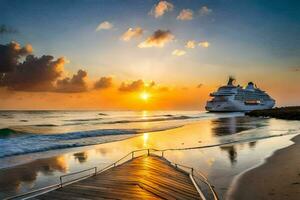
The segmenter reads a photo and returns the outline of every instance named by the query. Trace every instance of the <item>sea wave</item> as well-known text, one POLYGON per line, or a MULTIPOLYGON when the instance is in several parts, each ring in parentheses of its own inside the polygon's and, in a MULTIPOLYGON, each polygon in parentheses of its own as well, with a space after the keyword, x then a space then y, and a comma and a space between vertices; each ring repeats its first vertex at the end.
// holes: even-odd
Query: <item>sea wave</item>
MULTIPOLYGON (((20 112, 12 119, 5 117, 0 118, 0 158, 10 156, 65 148, 85 146, 109 142, 132 137, 136 134, 170 129, 182 126, 195 120, 211 118, 218 118, 225 115, 216 115, 207 113, 187 112, 171 112, 173 113, 157 112, 149 113, 144 117, 141 113, 131 112, 107 112, 110 114, 86 111, 80 112, 74 111, 50 111, 46 113, 42 111, 38 112, 26 112, 20 112), (50 119, 44 117, 51 117, 56 116, 56 118, 50 119), (19 122, 24 119, 29 120, 24 122, 19 122)), ((235 114, 227 115, 230 116, 235 116, 235 114)), ((10 113, 14 114, 15 112, 10 113)))
POLYGON ((91 124, 95 125, 100 124, 125 124, 134 123, 153 122, 173 121, 176 120, 182 120, 197 119, 205 117, 203 116, 192 116, 182 115, 178 116, 174 115, 154 115, 148 118, 140 118, 128 119, 128 118, 130 117, 126 117, 127 119, 126 119, 116 120, 100 118, 96 118, 78 119, 72 119, 64 120, 62 121, 69 122, 71 123, 65 123, 61 125, 63 126, 71 126, 76 125, 91 124))
MULTIPOLYGON (((180 124, 187 120, 205 118, 205 116, 198 116, 176 115, 155 115, 148 118, 143 118, 125 119, 111 119, 95 118, 91 118, 71 119, 61 120, 61 122, 48 123, 32 124, 30 122, 24 125, 19 124, 14 126, 3 127, 0 131, 0 138, 15 137, 21 136, 24 134, 40 134, 45 136, 47 133, 51 133, 52 136, 56 133, 64 134, 68 134, 68 132, 63 131, 64 127, 70 127, 69 130, 80 130, 85 129, 82 127, 90 127, 90 130, 94 129, 97 130, 99 129, 99 125, 112 125, 125 124, 135 123, 158 122, 165 122, 165 125, 162 124, 158 125, 163 127, 171 124, 167 121, 181 121, 180 124), (65 122, 67 123, 60 123, 65 122)), ((115 131, 117 127, 112 126, 111 129, 115 131)), ((141 126, 133 126, 138 128, 141 126)), ((128 128, 126 124, 125 128, 128 128)), ((155 126, 153 123, 152 127, 155 126)))
POLYGON ((188 116, 183 115, 179 116, 175 116, 164 118, 153 118, 145 119, 129 120, 122 120, 106 122, 102 122, 102 124, 111 124, 124 123, 128 123, 145 122, 151 122, 164 121, 179 120, 183 120, 192 119, 201 118, 201 116, 188 116))
POLYGON ((53 124, 37 124, 32 126, 41 127, 55 127, 59 125, 53 124))
POLYGON ((85 122, 94 121, 101 120, 104 118, 89 118, 85 119, 74 119, 62 120, 65 121, 72 121, 77 122, 75 121, 81 122, 85 122))
MULTIPOLYGON (((63 121, 74 122, 90 122, 94 121, 95 123, 92 124, 118 124, 131 123, 150 122, 170 121, 177 120, 181 120, 196 119, 203 118, 203 116, 190 116, 182 115, 178 116, 170 115, 156 115, 156 117, 152 116, 151 118, 133 119, 127 120, 129 119, 122 120, 118 120, 104 121, 96 122, 103 119, 101 118, 82 119, 77 119, 65 120, 63 121)), ((76 123, 65 123, 67 124, 63 124, 63 126, 76 125, 76 123)))
MULTIPOLYGON (((168 127, 161 128, 143 129, 109 129, 93 130, 76 132, 72 132, 60 134, 26 134, 18 137, 4 138, 0 138, 1 149, 0 150, 0 158, 18 155, 59 149, 76 147, 92 145, 98 144, 106 142, 110 142, 116 140, 116 137, 102 137, 105 136, 129 136, 121 138, 123 139, 131 137, 135 134, 146 132, 160 131, 180 127, 178 126, 170 126, 168 127)), ((14 134, 13 128, 8 130, 14 134)))
POLYGON ((26 134, 26 133, 21 131, 15 130, 11 128, 4 128, 0 129, 0 139, 8 138, 13 137, 20 136, 18 135, 26 134))
POLYGON ((108 114, 106 113, 98 113, 98 115, 103 116, 108 116, 108 114))

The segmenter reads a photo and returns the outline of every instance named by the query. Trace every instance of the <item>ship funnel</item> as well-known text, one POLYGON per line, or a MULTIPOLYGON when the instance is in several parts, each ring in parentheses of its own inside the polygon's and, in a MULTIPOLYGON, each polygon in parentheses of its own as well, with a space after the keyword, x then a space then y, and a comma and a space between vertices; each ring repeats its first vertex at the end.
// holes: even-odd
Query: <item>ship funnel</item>
POLYGON ((253 82, 249 82, 247 86, 246 85, 246 89, 250 90, 254 90, 255 89, 254 84, 253 82))
POLYGON ((227 85, 233 86, 233 81, 236 79, 232 76, 229 76, 229 79, 227 85))

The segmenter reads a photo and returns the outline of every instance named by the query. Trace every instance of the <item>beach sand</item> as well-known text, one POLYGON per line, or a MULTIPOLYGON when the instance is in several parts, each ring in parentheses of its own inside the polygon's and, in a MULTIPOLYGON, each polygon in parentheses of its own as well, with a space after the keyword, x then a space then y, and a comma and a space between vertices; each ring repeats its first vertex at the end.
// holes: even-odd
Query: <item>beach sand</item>
POLYGON ((280 150, 276 151, 272 156, 268 158, 264 164, 247 172, 240 177, 237 181, 232 192, 228 195, 228 199, 259 200, 265 200, 269 199, 276 200, 282 200, 286 199, 293 200, 300 200, 300 134, 292 139, 295 144, 280 150))

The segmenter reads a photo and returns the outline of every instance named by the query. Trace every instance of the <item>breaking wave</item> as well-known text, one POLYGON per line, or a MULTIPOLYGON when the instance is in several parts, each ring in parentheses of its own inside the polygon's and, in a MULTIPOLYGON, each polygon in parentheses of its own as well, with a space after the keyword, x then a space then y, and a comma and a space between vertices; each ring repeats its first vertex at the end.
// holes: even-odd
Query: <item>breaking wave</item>
POLYGON ((26 133, 19 131, 9 128, 3 128, 1 129, 0 130, 0 139, 8 138, 13 137, 19 136, 23 134, 27 134, 26 133))
MULTIPOLYGON (((193 119, 202 118, 202 116, 187 116, 183 115, 179 116, 169 115, 156 115, 161 117, 153 118, 138 119, 128 120, 116 120, 108 121, 96 122, 103 119, 103 118, 82 119, 65 120, 65 121, 74 122, 86 122, 95 121, 95 124, 120 124, 129 123, 148 122, 154 122, 167 121, 180 120, 184 120, 193 119)), ((63 124, 66 125, 70 125, 68 122, 67 124, 63 124)), ((73 122, 72 125, 74 125, 73 122)))
MULTIPOLYGON (((180 127, 178 126, 171 126, 163 128, 143 129, 110 129, 94 130, 86 131, 74 132, 59 134, 32 134, 26 133, 23 135, 19 135, 19 137, 12 137, 8 139, 3 137, 0 138, 1 147, 0 152, 0 158, 17 155, 60 149, 92 145, 124 139, 143 132, 149 132, 160 131, 180 127), (104 136, 118 136, 116 137, 102 137, 104 136)), ((1 134, 5 133, 8 138, 8 135, 18 134, 18 132, 12 129, 0 129, 1 134)))

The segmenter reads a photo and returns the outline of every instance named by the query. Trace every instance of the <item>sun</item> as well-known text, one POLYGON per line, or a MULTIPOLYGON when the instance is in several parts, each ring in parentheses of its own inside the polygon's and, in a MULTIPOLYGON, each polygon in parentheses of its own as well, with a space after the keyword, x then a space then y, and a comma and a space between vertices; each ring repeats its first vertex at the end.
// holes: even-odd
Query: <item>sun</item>
POLYGON ((144 93, 143 91, 140 95, 140 98, 145 101, 146 101, 150 98, 150 94, 144 91, 144 93))

